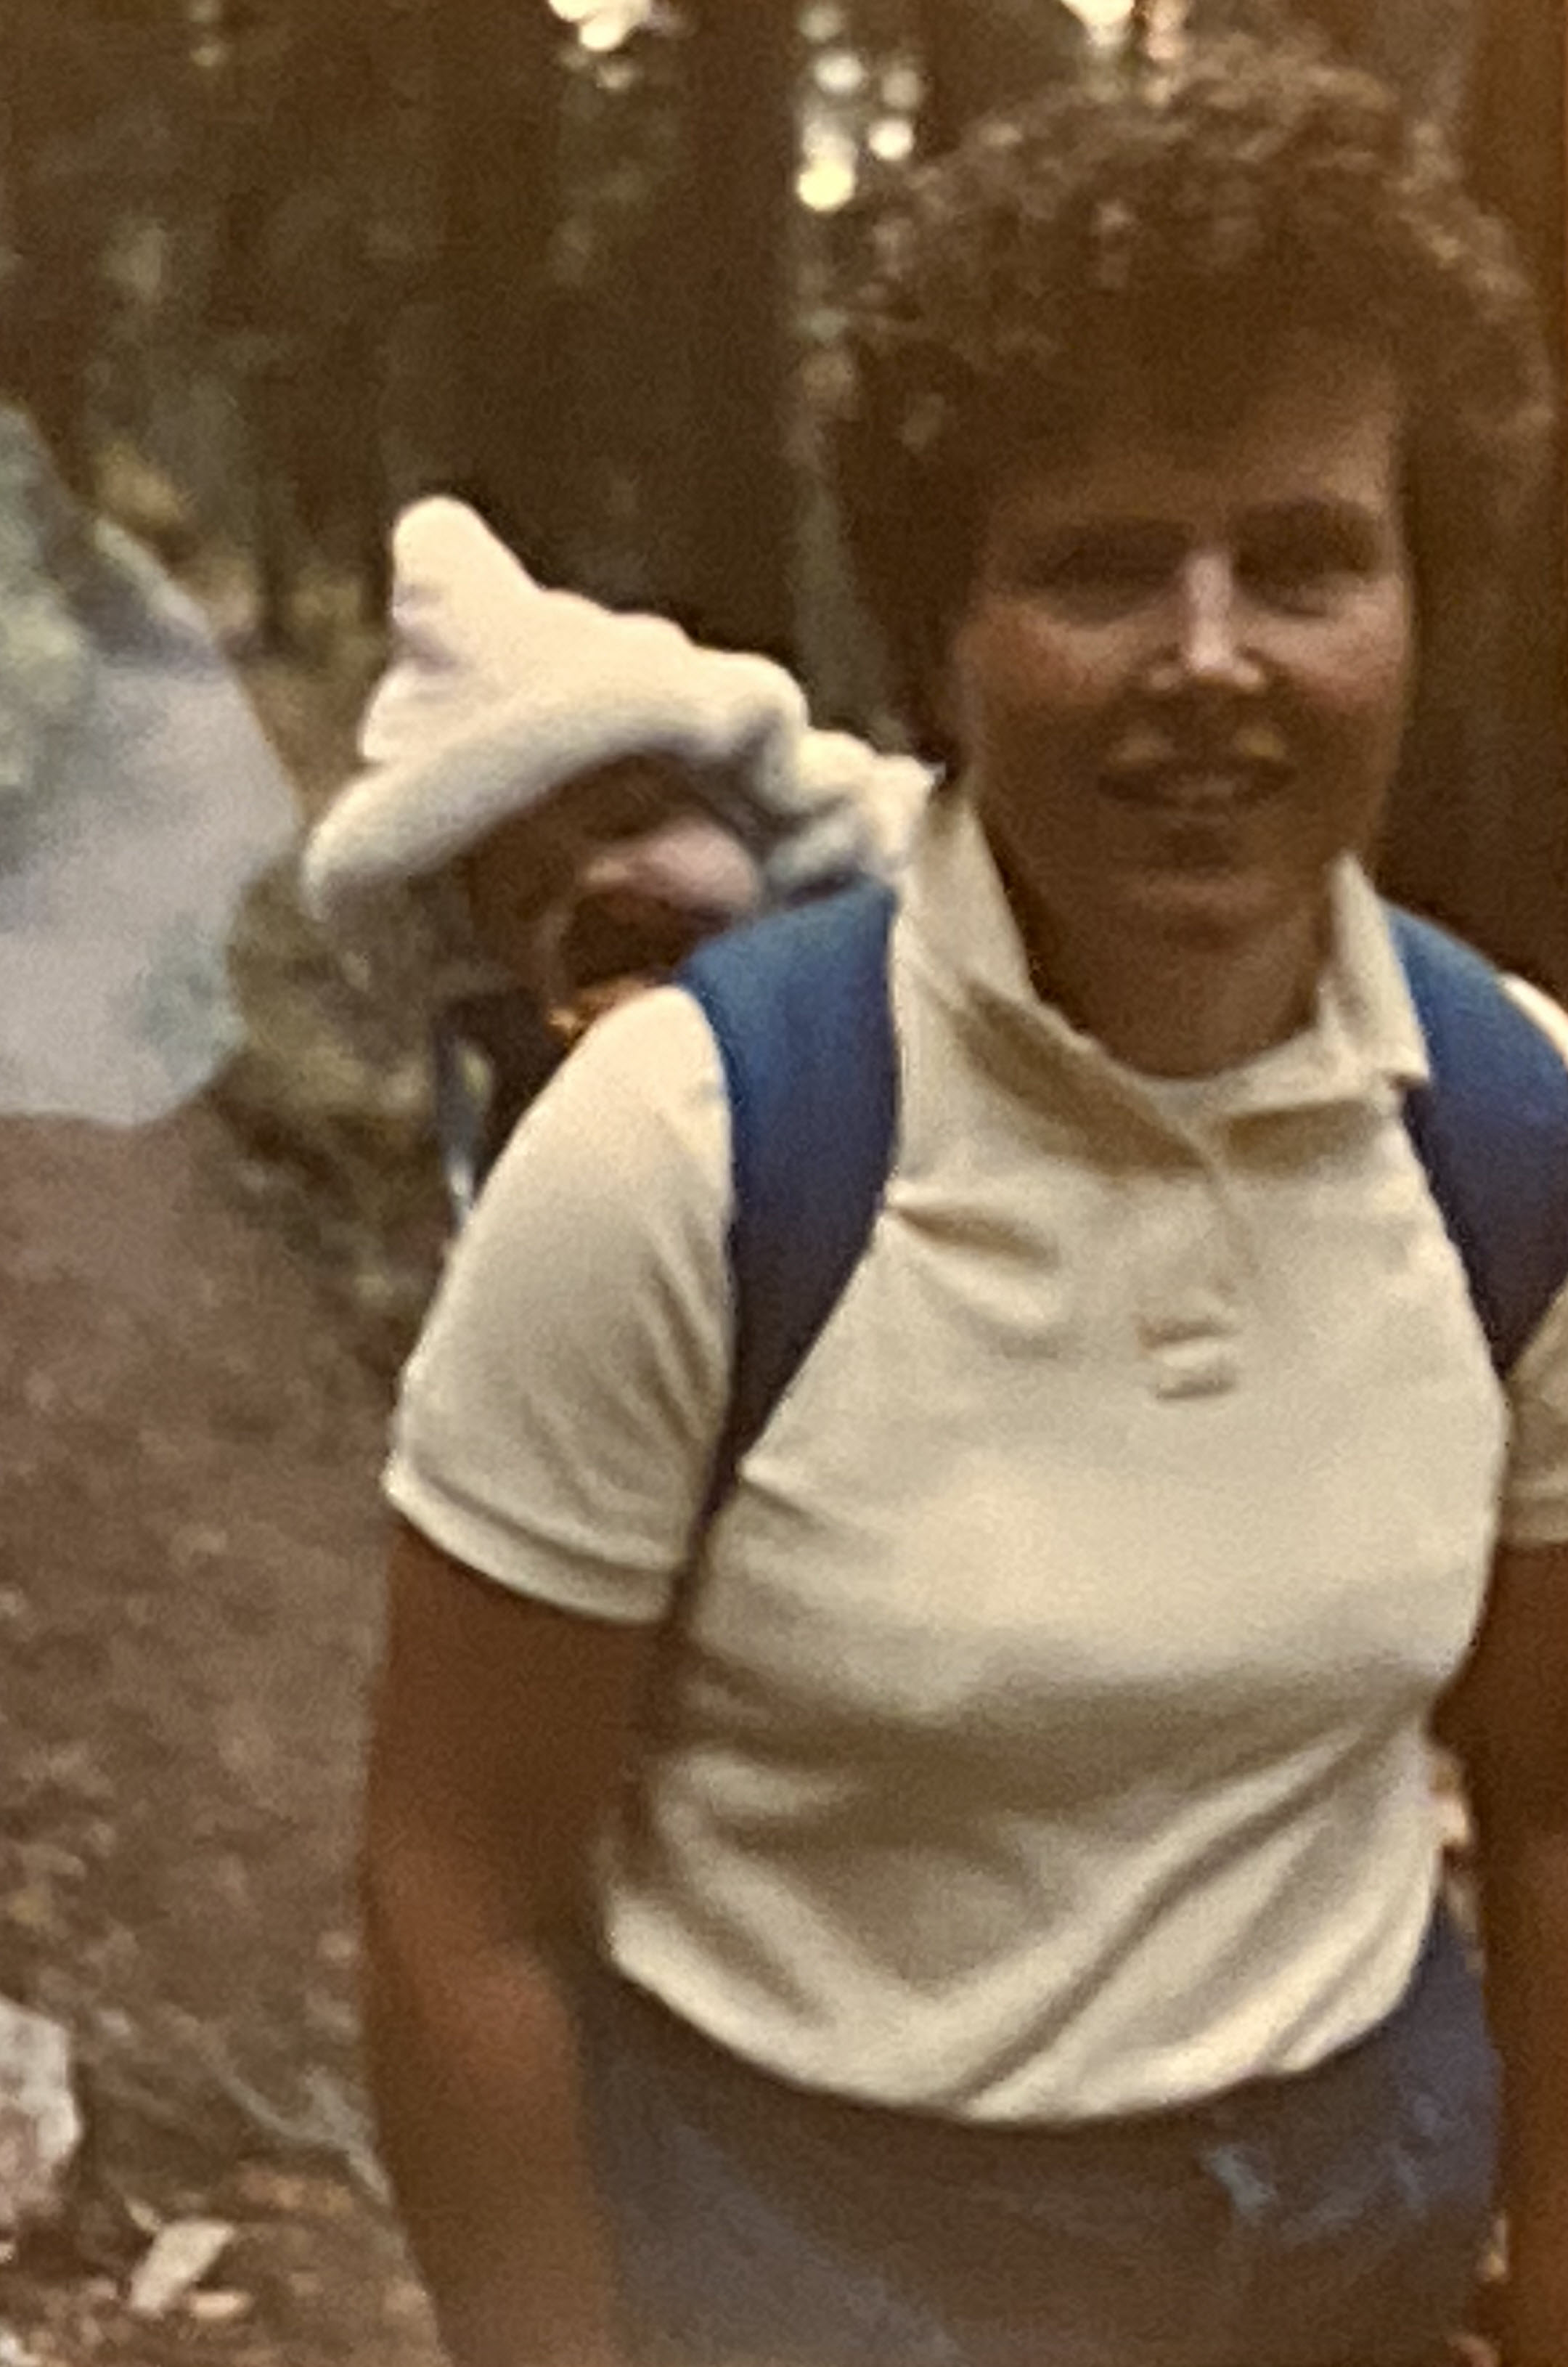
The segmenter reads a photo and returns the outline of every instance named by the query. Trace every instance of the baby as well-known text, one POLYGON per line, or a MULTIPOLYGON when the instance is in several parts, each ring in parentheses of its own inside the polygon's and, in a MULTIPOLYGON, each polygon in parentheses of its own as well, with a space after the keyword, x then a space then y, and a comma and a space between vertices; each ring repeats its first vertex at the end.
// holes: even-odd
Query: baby
POLYGON ((611 612, 576 595, 540 588, 464 504, 436 497, 406 511, 394 533, 393 656, 361 727, 366 769, 317 825, 303 858, 306 901, 329 925, 351 931, 356 912, 389 889, 415 899, 441 952, 435 1033, 437 1116, 454 1211, 460 1219, 518 1113, 585 1027, 607 1007, 667 975, 712 931, 861 873, 896 870, 931 777, 913 759, 879 755, 851 736, 811 730, 800 687, 770 660, 700 647, 663 618, 611 612))

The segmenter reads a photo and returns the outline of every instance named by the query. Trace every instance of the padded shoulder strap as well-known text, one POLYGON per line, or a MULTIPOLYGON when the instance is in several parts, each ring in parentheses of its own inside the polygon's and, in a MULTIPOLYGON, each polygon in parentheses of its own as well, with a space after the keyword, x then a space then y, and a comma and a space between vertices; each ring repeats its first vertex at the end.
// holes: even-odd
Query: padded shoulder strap
MULTIPOLYGON (((679 976, 704 1011, 720 1051, 730 1105, 734 1195, 729 1250, 735 1304, 735 1358, 728 1422, 716 1450, 708 1506, 716 1507, 828 1319, 865 1248, 892 1160, 898 1087, 886 959, 894 898, 883 884, 864 882, 820 900, 731 932, 700 948, 679 976)), ((1390 920, 1428 1049, 1433 1080, 1406 1098, 1405 1121, 1457 1249, 1498 1372, 1507 1373, 1568 1276, 1568 1066, 1483 958, 1431 923, 1393 909, 1390 920)))
POLYGON ((727 933, 697 950, 678 978, 700 1003, 720 1049, 730 1104, 734 1196, 729 1246, 735 1315, 735 1358, 728 1423, 716 1452, 708 1503, 710 1513, 727 1493, 739 1461, 760 1434, 834 1308, 866 1245, 891 1162, 896 1116, 897 1062, 888 995, 887 951, 893 894, 880 883, 863 882, 817 901, 727 933))
POLYGON ((1559 1050, 1512 998, 1490 963, 1445 932, 1401 910, 1389 916, 1427 1048, 1432 1082, 1406 1097, 1405 1120, 1433 1194, 1463 1263, 1474 1305, 1499 1374, 1506 1376, 1568 1276, 1568 1070, 1559 1050))

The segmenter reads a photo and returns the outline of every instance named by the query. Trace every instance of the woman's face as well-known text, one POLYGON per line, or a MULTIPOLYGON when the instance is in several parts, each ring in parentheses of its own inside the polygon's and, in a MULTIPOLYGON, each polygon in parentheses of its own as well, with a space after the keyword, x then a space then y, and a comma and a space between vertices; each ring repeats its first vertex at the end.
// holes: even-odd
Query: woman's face
POLYGON ((1391 373, 1347 348, 1303 341, 1245 408, 1217 410, 1214 425, 1165 426, 1133 388, 1108 408, 1086 450, 1020 469, 993 503, 972 589, 950 646, 949 703, 972 791, 1038 968, 1090 978, 1164 939, 1222 948, 1276 932, 1299 939, 1304 919, 1320 913, 1333 861, 1372 842, 1403 736, 1413 662, 1413 598, 1401 514, 1401 407, 1391 373))

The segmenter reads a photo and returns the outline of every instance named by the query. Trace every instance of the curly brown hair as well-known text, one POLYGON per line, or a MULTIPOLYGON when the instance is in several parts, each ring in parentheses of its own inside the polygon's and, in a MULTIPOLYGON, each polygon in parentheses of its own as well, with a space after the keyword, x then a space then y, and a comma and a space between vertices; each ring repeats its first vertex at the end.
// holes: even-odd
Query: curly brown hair
POLYGON ((1026 455, 1073 451, 1118 385, 1135 384, 1177 423, 1238 407, 1303 332, 1373 351, 1393 366, 1404 397, 1407 531, 1424 619, 1472 600, 1536 484, 1550 445, 1550 381, 1532 299, 1504 230, 1466 196, 1459 165, 1434 128, 1408 123, 1390 91, 1303 35, 1266 40, 1245 32, 1195 40, 1171 66, 1091 70, 972 131, 960 148, 889 194, 846 315, 844 395, 829 427, 830 459, 852 562, 892 664, 896 697, 925 753, 943 754, 935 708, 944 653, 994 493, 1026 455))

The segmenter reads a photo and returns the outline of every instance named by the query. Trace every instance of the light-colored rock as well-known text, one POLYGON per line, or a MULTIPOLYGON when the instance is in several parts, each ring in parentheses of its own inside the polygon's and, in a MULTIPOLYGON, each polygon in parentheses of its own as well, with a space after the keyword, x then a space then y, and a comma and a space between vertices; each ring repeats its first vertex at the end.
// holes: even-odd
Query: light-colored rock
POLYGON ((0 1999, 0 2234, 53 2215, 61 2203, 64 2180, 82 2138, 84 2124, 72 2083, 72 2052, 69 2035, 58 2022, 0 1999))
POLYGON ((120 1127, 156 1121, 204 1088, 237 1049, 243 1035, 227 976, 228 946, 244 895, 294 844, 295 799, 279 761, 200 610, 147 553, 114 527, 85 516, 57 478, 44 447, 25 418, 0 402, 0 1114, 85 1117, 120 1127))
POLYGON ((158 2233, 133 2275, 126 2296, 129 2314, 143 2321, 162 2318, 191 2292, 212 2269, 232 2240, 236 2230, 226 2222, 195 2218, 169 2222, 158 2233))
POLYGON ((186 2314, 197 2324, 210 2327, 232 2325, 248 2315, 254 2306, 253 2296, 242 2291, 231 2288, 191 2293, 186 2305, 186 2314))

